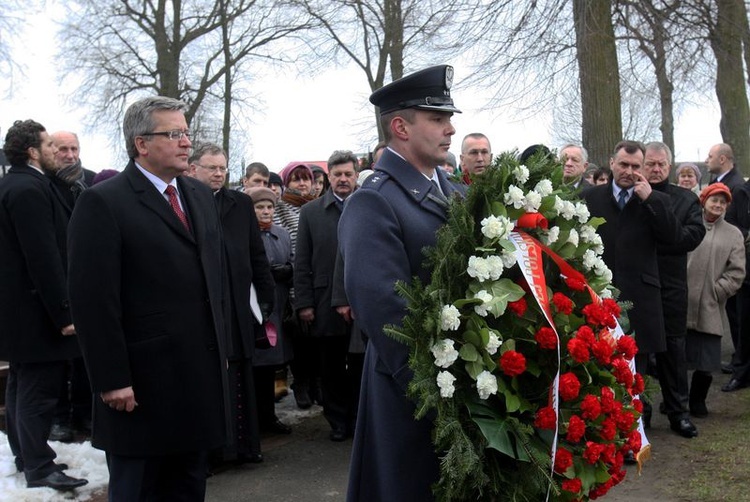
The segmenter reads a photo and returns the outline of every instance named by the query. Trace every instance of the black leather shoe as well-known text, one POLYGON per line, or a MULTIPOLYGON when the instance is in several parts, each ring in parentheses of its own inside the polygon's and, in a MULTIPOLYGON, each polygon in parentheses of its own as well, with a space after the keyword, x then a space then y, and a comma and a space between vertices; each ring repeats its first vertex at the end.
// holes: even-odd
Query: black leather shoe
POLYGON ((347 438, 347 434, 345 428, 334 428, 329 435, 331 441, 338 442, 344 442, 347 438))
POLYGON ((277 419, 272 422, 261 426, 261 431, 276 434, 291 434, 292 428, 277 419))
POLYGON ((50 430, 49 438, 48 439, 52 441, 68 442, 72 442, 74 438, 74 434, 73 430, 69 426, 60 424, 53 424, 50 430))
POLYGON ((263 458, 262 454, 258 453, 238 453, 237 464, 254 463, 263 463, 263 458))
POLYGON ((723 392, 732 392, 743 388, 747 386, 739 381, 739 380, 732 378, 724 386, 720 387, 723 392))
POLYGON ((670 428, 674 431, 681 435, 682 437, 689 438, 698 437, 698 430, 687 417, 676 421, 670 422, 670 428))
POLYGON ((62 491, 72 490, 79 487, 87 484, 89 480, 74 478, 69 476, 59 471, 55 471, 42 479, 27 482, 27 486, 30 488, 39 487, 47 487, 62 491))
POLYGON ((309 394, 306 390, 302 389, 296 390, 298 389, 293 389, 294 397, 298 408, 305 410, 310 408, 313 404, 309 394))
POLYGON ((721 371, 723 374, 727 374, 731 375, 733 372, 733 365, 730 363, 722 363, 721 367, 721 371))
POLYGON ((637 460, 632 450, 631 450, 626 453, 626 454, 624 458, 624 463, 628 465, 633 465, 637 464, 637 460))

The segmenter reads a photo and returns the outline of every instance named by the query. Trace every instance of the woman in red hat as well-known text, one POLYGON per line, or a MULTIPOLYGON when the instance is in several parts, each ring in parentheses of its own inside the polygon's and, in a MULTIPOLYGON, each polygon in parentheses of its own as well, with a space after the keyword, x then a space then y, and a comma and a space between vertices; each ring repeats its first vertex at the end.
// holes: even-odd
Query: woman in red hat
POLYGON ((725 310, 726 300, 739 290, 745 275, 745 249, 743 237, 739 229, 723 220, 727 207, 732 199, 731 190, 722 183, 715 183, 705 187, 700 194, 704 222, 707 232, 701 244, 692 252, 688 254, 688 304, 686 353, 688 364, 694 371, 690 388, 689 400, 690 414, 695 417, 706 417, 708 413, 705 401, 713 378, 711 373, 721 369, 721 337, 728 327, 725 310))

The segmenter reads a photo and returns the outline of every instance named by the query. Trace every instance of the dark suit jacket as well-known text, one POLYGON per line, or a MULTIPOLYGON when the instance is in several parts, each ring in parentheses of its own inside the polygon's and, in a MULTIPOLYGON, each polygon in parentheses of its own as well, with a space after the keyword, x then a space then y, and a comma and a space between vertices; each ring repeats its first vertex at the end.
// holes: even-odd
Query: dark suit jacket
POLYGON ((323 196, 302 206, 299 219, 294 270, 295 311, 310 307, 315 308, 315 320, 311 327, 311 335, 316 336, 339 336, 348 335, 349 327, 332 305, 332 295, 334 283, 334 271, 338 247, 337 229, 341 212, 336 203, 336 198, 329 188, 323 196))
MULTIPOLYGON (((54 175, 54 173, 49 173, 48 175, 56 189, 59 190, 60 194, 64 200, 68 208, 71 212, 75 204, 75 195, 71 185, 54 175)), ((87 188, 88 187, 92 186, 93 179, 97 173, 83 167, 83 181, 87 188)))
POLYGON ((582 193, 591 215, 605 218, 607 222, 597 228, 604 245, 603 259, 613 274, 613 283, 621 292, 619 299, 633 302, 634 308, 627 313, 641 353, 661 352, 667 349, 661 297, 661 285, 657 260, 657 244, 671 244, 676 243, 678 230, 675 217, 671 210, 669 197, 665 194, 654 190, 645 201, 641 201, 634 193, 622 211, 618 207, 612 191, 612 181, 605 185, 590 187, 582 193))
POLYGON ((219 216, 210 189, 192 178, 177 177, 178 189, 192 229, 192 234, 185 229, 165 199, 131 161, 122 174, 84 191, 78 199, 69 226, 69 275, 71 305, 88 374, 95 393, 132 386, 138 406, 132 413, 116 411, 103 404, 100 398, 94 398, 93 446, 115 454, 129 456, 163 455, 211 449, 223 445, 226 439, 226 358, 223 293, 225 285, 224 254, 219 216))
POLYGON ((76 336, 63 336, 60 329, 72 323, 66 286, 66 233, 70 213, 47 177, 29 166, 12 166, 7 175, 0 180, 0 359, 20 363, 64 360, 79 355, 76 336))
MULTIPOLYGON (((721 181, 724 184, 728 187, 733 194, 736 188, 738 188, 743 185, 745 181, 742 175, 737 166, 735 166, 730 170, 729 170, 721 181)), ((716 182, 715 177, 710 183, 711 184, 716 182)))
POLYGON ((273 306, 275 293, 274 284, 256 216, 252 199, 244 193, 228 190, 224 186, 215 196, 219 209, 224 237, 231 295, 231 321, 228 326, 231 332, 231 346, 227 349, 232 358, 240 357, 251 358, 254 351, 256 322, 249 308, 250 285, 254 283, 258 296, 258 302, 273 306))
MULTIPOLYGON (((348 500, 403 502, 433 500, 430 484, 438 481, 439 463, 431 439, 432 423, 425 419, 418 421, 414 419, 415 404, 406 397, 407 387, 413 374, 408 366, 409 348, 388 336, 382 330, 386 324, 400 325, 406 312, 406 301, 393 289, 396 281, 410 282, 415 275, 427 284, 431 271, 425 267, 423 249, 436 243, 436 232, 447 220, 447 199, 414 167, 387 148, 369 178, 347 201, 339 223, 339 242, 343 260, 346 294, 358 323, 368 338, 362 381, 360 404, 353 448, 349 483, 348 500)), ((441 189, 449 196, 462 189, 450 183, 438 168, 441 189)))

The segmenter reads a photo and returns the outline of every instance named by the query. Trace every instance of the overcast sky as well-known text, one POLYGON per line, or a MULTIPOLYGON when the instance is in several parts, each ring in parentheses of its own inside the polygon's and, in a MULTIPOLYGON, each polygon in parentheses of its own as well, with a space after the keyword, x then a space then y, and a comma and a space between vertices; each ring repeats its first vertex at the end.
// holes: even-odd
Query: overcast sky
MULTIPOLYGON (((262 104, 259 110, 248 113, 252 122, 243 126, 248 135, 246 147, 240 152, 231 152, 232 156, 240 156, 247 162, 261 160, 276 172, 292 160, 326 160, 334 149, 349 149, 359 152, 369 151, 377 141, 372 108, 367 100, 369 93, 364 73, 353 67, 331 70, 315 77, 297 76, 291 69, 279 74, 269 73, 253 82, 253 94, 262 104)), ((83 130, 85 112, 65 100, 65 86, 58 86, 55 73, 56 27, 51 21, 58 11, 53 7, 33 17, 21 46, 15 46, 15 56, 26 64, 26 77, 15 75, 12 97, 0 99, 0 133, 3 137, 14 120, 32 118, 42 123, 51 132, 63 129, 78 132, 81 140, 81 157, 85 166, 96 171, 106 168, 122 169, 126 160, 121 138, 117 138, 113 147, 112 138, 83 130)), ((453 100, 464 113, 454 115, 453 122, 457 131, 450 151, 459 156, 461 137, 470 132, 482 132, 488 135, 495 153, 516 148, 521 150, 532 144, 543 143, 553 148, 560 148, 552 139, 561 136, 552 133, 551 114, 538 115, 532 119, 518 120, 519 114, 509 110, 486 111, 488 92, 472 89, 454 89, 453 100)), ((703 160, 711 145, 720 141, 717 107, 685 110, 677 120, 675 155, 677 159, 703 160)), ((447 61, 454 65, 457 83, 466 77, 470 68, 458 61, 447 61)), ((0 91, 6 91, 8 80, 0 83, 0 91)), ((638 138, 646 141, 659 138, 638 138)))

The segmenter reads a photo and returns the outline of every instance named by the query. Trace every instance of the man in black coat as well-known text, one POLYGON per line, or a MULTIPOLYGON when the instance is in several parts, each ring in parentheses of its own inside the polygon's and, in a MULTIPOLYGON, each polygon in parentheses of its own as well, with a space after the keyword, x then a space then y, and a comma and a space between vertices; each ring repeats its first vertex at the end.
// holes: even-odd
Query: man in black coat
POLYGON ((730 145, 723 143, 711 146, 706 160, 707 168, 711 176, 710 183, 722 182, 729 187, 732 192, 744 183, 744 179, 741 173, 735 166, 734 161, 733 151, 730 145))
POLYGON ((18 470, 23 472, 29 487, 46 486, 61 490, 71 489, 86 484, 86 480, 71 478, 62 472, 63 468, 54 462, 56 455, 47 442, 59 393, 60 383, 65 377, 68 360, 80 354, 75 337, 66 288, 66 231, 70 214, 60 196, 45 173, 54 169, 55 145, 43 126, 31 120, 15 122, 6 135, 4 152, 12 166, 7 175, 0 180, 0 303, 0 358, 10 362, 6 393, 6 418, 8 439, 18 470))
POLYGON ((234 429, 234 443, 224 452, 222 460, 237 460, 241 462, 261 462, 258 418, 256 410, 252 361, 256 340, 265 340, 263 327, 259 322, 271 316, 274 302, 274 285, 251 198, 243 193, 225 188, 227 173, 227 157, 225 151, 218 145, 207 143, 195 148, 189 160, 190 166, 189 175, 206 185, 213 191, 221 219, 229 278, 230 304, 228 351, 229 367, 230 399, 234 429), (256 292, 254 299, 262 319, 256 319, 251 310, 251 286, 256 292))
POLYGON ((597 229, 602 238, 604 246, 603 259, 612 272, 614 285, 621 291, 620 300, 633 302, 633 309, 627 313, 639 350, 636 360, 637 371, 645 374, 649 354, 666 351, 666 338, 657 255, 657 245, 673 245, 678 239, 678 228, 668 195, 652 189, 646 178, 641 173, 645 151, 642 143, 624 140, 616 145, 610 163, 612 178, 608 184, 590 187, 582 193, 592 216, 605 218, 606 222, 597 229))
MULTIPOLYGON (((687 368, 685 351, 687 312, 687 253, 694 250, 701 242, 706 232, 703 222, 701 205, 698 198, 692 191, 669 183, 672 155, 668 146, 660 142, 651 142, 646 145, 643 173, 653 189, 669 195, 672 212, 678 222, 678 240, 671 245, 661 244, 657 247, 662 304, 665 326, 667 350, 656 354, 657 373, 661 387, 665 412, 669 418, 671 429, 685 437, 697 437, 698 430, 689 419, 687 368)), ((701 386, 700 377, 693 375, 693 385, 701 386)))
POLYGON ((352 194, 356 185, 356 157, 351 151, 335 151, 328 160, 328 175, 331 187, 321 197, 303 206, 300 213, 294 269, 295 308, 301 322, 307 326, 307 336, 314 337, 319 350, 324 414, 331 426, 330 440, 343 442, 351 431, 356 414, 357 403, 350 400, 354 394, 350 388, 351 383, 359 381, 358 375, 347 374, 347 362, 350 339, 350 318, 346 318, 338 313, 332 303, 332 296, 334 285, 334 273, 338 247, 337 229, 345 198, 352 194))
POLYGON ((180 175, 187 171, 191 145, 182 101, 159 96, 138 100, 127 109, 122 126, 130 162, 122 173, 83 192, 77 202, 69 226, 69 285, 71 305, 94 396, 92 445, 106 452, 110 475, 109 501, 164 500, 203 500, 205 492, 206 452, 227 444, 227 356, 224 318, 226 278, 221 226, 211 190, 192 178, 180 175))

